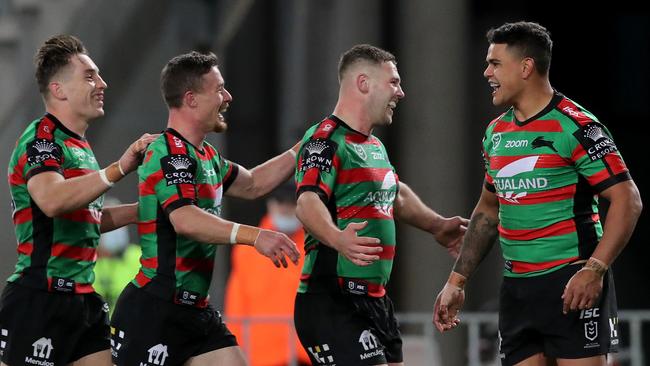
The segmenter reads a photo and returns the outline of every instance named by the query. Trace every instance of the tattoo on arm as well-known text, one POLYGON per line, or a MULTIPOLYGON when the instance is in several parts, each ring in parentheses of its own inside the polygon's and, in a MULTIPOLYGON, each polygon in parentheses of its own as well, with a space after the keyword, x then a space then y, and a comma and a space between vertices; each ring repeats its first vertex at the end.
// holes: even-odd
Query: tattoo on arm
POLYGON ((498 234, 497 226, 498 220, 490 217, 483 213, 479 212, 474 215, 471 220, 467 231, 465 235, 459 256, 454 266, 453 271, 458 273, 468 278, 475 270, 493 246, 498 234))

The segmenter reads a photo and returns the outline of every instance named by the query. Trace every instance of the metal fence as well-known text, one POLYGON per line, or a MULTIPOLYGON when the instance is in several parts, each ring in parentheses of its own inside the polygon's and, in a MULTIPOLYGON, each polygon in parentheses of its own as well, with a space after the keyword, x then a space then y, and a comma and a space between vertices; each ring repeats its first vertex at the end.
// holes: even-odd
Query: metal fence
MULTIPOLYGON (((462 325, 458 329, 467 333, 467 365, 476 366, 495 365, 499 364, 497 359, 498 355, 494 353, 487 359, 483 353, 485 341, 493 343, 495 352, 498 339, 492 330, 496 330, 498 317, 497 313, 481 312, 462 312, 462 325)), ((403 331, 405 342, 405 358, 408 362, 408 342, 418 342, 426 347, 421 348, 422 353, 415 363, 409 361, 408 366, 430 366, 440 364, 440 354, 438 344, 435 337, 435 329, 431 323, 431 313, 398 313, 397 317, 403 329, 409 329, 409 331, 403 331), (412 332, 411 329, 419 329, 419 332, 412 332)), ((627 310, 618 312, 619 328, 623 326, 629 328, 627 336, 621 337, 620 352, 614 357, 618 365, 645 366, 645 356, 643 346, 643 334, 642 327, 643 323, 650 323, 650 310, 627 310)), ((250 342, 250 326, 257 324, 278 324, 293 325, 293 319, 289 317, 271 316, 263 317, 227 317, 226 322, 230 324, 237 324, 242 327, 241 342, 244 353, 248 355, 250 351, 247 347, 250 342)), ((288 366, 297 366, 295 342, 289 342, 287 351, 292 360, 288 366)), ((292 326, 288 327, 290 334, 288 339, 296 339, 295 328, 292 326)))

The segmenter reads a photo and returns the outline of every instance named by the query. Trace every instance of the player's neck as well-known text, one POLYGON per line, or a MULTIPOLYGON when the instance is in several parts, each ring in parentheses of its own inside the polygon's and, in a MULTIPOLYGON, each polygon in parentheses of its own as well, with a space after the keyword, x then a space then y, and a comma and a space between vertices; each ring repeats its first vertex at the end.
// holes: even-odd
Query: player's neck
POLYGON ((333 114, 343 121, 353 129, 367 136, 369 136, 372 132, 373 125, 368 115, 359 104, 355 105, 350 105, 339 100, 334 110, 333 114))
POLYGON ((549 83, 544 83, 538 87, 528 88, 522 92, 522 94, 518 100, 514 105, 514 109, 515 117, 520 121, 525 121, 536 115, 547 107, 554 95, 554 91, 549 83))
POLYGON ((87 129, 89 125, 89 121, 70 110, 66 108, 60 108, 54 105, 46 105, 46 112, 56 117, 60 123, 64 125, 66 128, 79 136, 84 137, 87 129))
POLYGON ((206 137, 206 133, 202 130, 201 130, 199 125, 188 119, 177 110, 173 109, 170 110, 167 127, 173 129, 194 146, 200 148, 203 142, 206 137))

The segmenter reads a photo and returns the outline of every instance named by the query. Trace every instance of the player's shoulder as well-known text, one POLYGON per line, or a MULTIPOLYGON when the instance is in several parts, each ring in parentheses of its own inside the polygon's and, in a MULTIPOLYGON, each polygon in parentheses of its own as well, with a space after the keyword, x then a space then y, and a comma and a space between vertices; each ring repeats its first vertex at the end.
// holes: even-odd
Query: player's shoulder
POLYGON ((561 95, 561 98, 557 104, 555 109, 561 117, 559 119, 562 124, 570 130, 574 130, 591 124, 600 124, 600 122, 595 115, 579 104, 565 96, 561 95))
POLYGON ((486 128, 486 134, 491 134, 498 123, 512 123, 513 121, 512 114, 513 116, 513 109, 511 108, 496 117, 490 120, 486 128))

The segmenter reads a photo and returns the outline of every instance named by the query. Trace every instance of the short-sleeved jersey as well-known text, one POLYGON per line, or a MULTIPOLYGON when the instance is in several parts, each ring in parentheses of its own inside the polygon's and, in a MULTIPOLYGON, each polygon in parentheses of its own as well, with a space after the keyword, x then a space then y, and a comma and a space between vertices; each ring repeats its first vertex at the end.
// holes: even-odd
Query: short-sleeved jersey
POLYGON ((138 228, 142 252, 141 261, 141 269, 132 282, 139 288, 152 281, 167 289, 170 294, 175 294, 177 302, 190 305, 200 305, 206 298, 212 276, 216 245, 202 243, 176 233, 169 219, 170 212, 187 205, 195 205, 206 212, 216 216, 220 215, 223 195, 237 175, 238 167, 223 158, 208 142, 204 141, 201 148, 195 147, 176 131, 170 128, 148 146, 143 163, 138 169, 139 183, 139 217, 138 228))
POLYGON ((42 172, 57 172, 67 179, 88 174, 99 170, 99 166, 86 139, 69 130, 50 113, 45 116, 30 123, 18 140, 12 154, 8 170, 9 185, 12 200, 13 218, 17 240, 18 259, 14 273, 9 277, 8 281, 15 281, 38 288, 54 288, 59 291, 80 293, 93 292, 92 285, 94 278, 93 268, 96 260, 96 250, 100 234, 99 228, 103 203, 103 195, 84 207, 53 218, 45 215, 31 197, 27 188, 27 183, 30 178, 42 172))
POLYGON ((500 223, 498 227, 502 251, 505 261, 504 275, 510 277, 526 277, 539 275, 556 270, 577 260, 589 258, 602 236, 602 228, 598 212, 598 193, 613 185, 631 178, 623 160, 608 130, 589 112, 569 99, 556 92, 548 106, 535 116, 524 122, 517 121, 512 108, 488 125, 483 143, 486 173, 486 188, 498 196, 500 223))
POLYGON ((368 266, 357 266, 329 246, 323 244, 307 232, 305 243, 306 256, 301 277, 299 292, 316 292, 315 286, 310 286, 310 282, 325 281, 335 281, 350 292, 375 297, 382 297, 392 269, 396 243, 395 225, 393 214, 393 204, 398 191, 398 178, 390 162, 385 148, 378 138, 372 135, 368 136, 354 130, 334 115, 311 127, 303 137, 297 162, 296 179, 298 196, 306 191, 312 191, 318 194, 330 213, 334 224, 343 231, 348 224, 367 221, 368 225, 358 232, 358 236, 378 237, 383 248, 379 260, 368 266))

